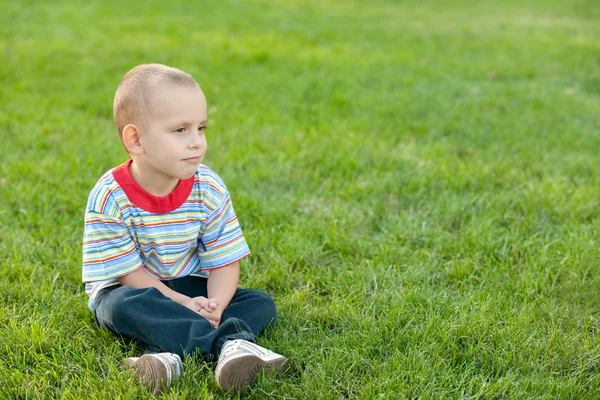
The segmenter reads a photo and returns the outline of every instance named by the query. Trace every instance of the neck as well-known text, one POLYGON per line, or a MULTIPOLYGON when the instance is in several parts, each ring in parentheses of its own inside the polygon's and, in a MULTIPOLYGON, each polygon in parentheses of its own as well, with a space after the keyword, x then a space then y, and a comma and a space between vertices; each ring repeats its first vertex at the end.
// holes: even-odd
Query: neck
POLYGON ((130 171, 132 176, 136 183, 146 191, 155 196, 162 197, 169 195, 177 186, 179 182, 179 179, 167 176, 152 169, 151 167, 141 168, 140 163, 134 160, 130 166, 130 171))

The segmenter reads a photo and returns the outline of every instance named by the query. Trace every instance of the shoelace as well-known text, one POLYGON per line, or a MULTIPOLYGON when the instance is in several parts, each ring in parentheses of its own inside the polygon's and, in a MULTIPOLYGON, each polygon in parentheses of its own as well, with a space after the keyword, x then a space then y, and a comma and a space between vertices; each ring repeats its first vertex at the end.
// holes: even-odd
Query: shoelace
POLYGON ((233 340, 231 344, 227 345, 223 350, 221 356, 224 356, 232 352, 236 351, 240 348, 258 356, 265 355, 273 354, 273 352, 267 349, 265 349, 253 343, 237 339, 239 340, 233 340))
POLYGON ((221 357, 222 357, 228 354, 237 350, 240 345, 241 342, 236 340, 233 341, 232 340, 230 345, 229 343, 226 347, 225 345, 221 355, 221 357))

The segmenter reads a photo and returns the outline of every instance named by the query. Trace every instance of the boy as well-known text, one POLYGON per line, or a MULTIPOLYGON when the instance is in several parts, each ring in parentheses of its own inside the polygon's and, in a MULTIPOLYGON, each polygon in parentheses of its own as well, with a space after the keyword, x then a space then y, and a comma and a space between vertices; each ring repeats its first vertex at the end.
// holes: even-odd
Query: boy
POLYGON ((114 120, 123 145, 131 159, 103 175, 91 191, 86 208, 83 244, 83 281, 90 297, 88 305, 101 327, 123 336, 139 340, 148 346, 146 354, 124 360, 124 364, 135 370, 137 380, 157 394, 181 374, 183 356, 198 352, 208 360, 218 358, 215 374, 217 382, 224 390, 234 392, 251 383, 261 367, 283 369, 288 359, 254 344, 254 337, 275 322, 277 316, 274 301, 264 292, 238 288, 239 260, 250 254, 231 202, 228 190, 216 173, 201 163, 207 149, 205 134, 207 119, 206 99, 196 81, 185 72, 159 64, 148 64, 135 67, 124 76, 116 92, 114 102, 114 120))

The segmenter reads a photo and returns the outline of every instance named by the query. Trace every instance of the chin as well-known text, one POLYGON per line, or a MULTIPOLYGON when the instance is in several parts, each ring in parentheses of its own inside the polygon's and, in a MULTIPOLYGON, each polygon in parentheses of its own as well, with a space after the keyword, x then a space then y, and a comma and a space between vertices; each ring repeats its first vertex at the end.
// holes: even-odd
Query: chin
POLYGON ((179 176, 179 179, 182 180, 186 180, 194 176, 196 172, 197 171, 193 171, 193 172, 187 174, 183 174, 179 176))

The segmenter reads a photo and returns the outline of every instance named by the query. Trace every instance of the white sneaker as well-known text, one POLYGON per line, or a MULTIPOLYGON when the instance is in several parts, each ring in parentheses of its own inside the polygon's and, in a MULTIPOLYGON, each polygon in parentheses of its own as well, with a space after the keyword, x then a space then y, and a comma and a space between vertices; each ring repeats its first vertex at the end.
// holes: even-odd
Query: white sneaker
POLYGON ((174 380, 180 376, 183 371, 183 364, 179 356, 173 353, 157 353, 155 354, 146 354, 139 357, 131 357, 123 360, 122 364, 135 372, 137 382, 142 384, 155 394, 157 394, 165 388, 171 385, 174 380))
POLYGON ((234 394, 240 389, 251 384, 261 368, 268 370, 275 369, 283 370, 287 365, 288 360, 285 356, 280 355, 249 341, 239 339, 226 341, 222 349, 215 371, 215 378, 220 387, 225 391, 234 394))

